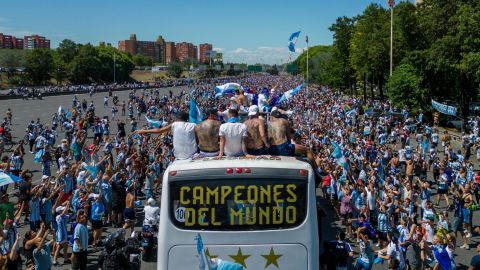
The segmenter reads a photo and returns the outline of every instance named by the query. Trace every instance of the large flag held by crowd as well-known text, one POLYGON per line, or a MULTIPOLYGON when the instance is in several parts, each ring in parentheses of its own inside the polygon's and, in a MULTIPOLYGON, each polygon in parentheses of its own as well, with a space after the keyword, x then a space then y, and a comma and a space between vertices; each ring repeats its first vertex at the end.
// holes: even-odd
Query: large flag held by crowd
POLYGON ((18 183, 22 180, 22 179, 14 175, 1 172, 0 173, 0 186, 4 186, 9 184, 18 183))
POLYGON ((300 84, 300 85, 293 89, 286 91, 281 97, 279 101, 279 103, 281 103, 289 99, 299 92, 304 86, 304 84, 300 84))
POLYGON ((189 121, 193 123, 198 124, 203 121, 203 115, 201 111, 197 105, 193 97, 190 94, 190 106, 189 117, 189 121))
POLYGON ((217 98, 225 94, 232 94, 237 90, 243 89, 243 88, 240 84, 236 83, 226 83, 226 84, 218 86, 215 87, 215 91, 216 93, 215 98, 217 98))
POLYGON ((290 52, 295 52, 295 47, 296 43, 301 31, 297 31, 299 32, 292 33, 290 36, 288 43, 288 47, 290 52))

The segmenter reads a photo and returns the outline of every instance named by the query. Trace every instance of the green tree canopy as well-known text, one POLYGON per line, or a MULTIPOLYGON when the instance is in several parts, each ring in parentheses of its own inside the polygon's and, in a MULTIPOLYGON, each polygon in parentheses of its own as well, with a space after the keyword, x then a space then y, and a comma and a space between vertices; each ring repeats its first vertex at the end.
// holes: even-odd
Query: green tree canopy
POLYGON ((50 74, 54 68, 52 51, 48 49, 34 49, 27 54, 26 61, 25 71, 27 72, 29 78, 33 84, 37 85, 41 85, 46 83, 50 78, 50 74))
POLYGON ((172 62, 168 65, 167 69, 167 73, 171 76, 175 78, 180 78, 183 71, 183 68, 181 64, 177 62, 172 62))
POLYGON ((152 66, 153 64, 153 62, 151 58, 140 54, 137 54, 132 57, 133 62, 135 65, 136 66, 143 67, 152 66))
POLYGON ((402 64, 397 66, 392 75, 389 79, 387 84, 388 90, 388 95, 392 102, 397 106, 403 107, 405 106, 416 111, 426 107, 428 103, 428 93, 422 86, 422 78, 418 75, 418 71, 410 64, 402 64))

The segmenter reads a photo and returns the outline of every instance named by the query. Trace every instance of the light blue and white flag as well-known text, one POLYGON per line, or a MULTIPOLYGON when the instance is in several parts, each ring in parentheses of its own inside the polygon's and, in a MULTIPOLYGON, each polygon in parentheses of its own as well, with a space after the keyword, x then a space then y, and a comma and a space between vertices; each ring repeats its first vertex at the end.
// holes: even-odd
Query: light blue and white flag
POLYGON ((226 83, 226 84, 218 86, 215 87, 215 91, 216 93, 215 98, 217 98, 222 95, 227 94, 232 94, 237 90, 243 89, 243 88, 240 84, 236 83, 226 83))
POLYGON ((197 250, 200 261, 199 268, 199 270, 243 270, 243 266, 237 263, 232 262, 223 260, 218 258, 212 260, 212 259, 208 257, 205 253, 203 241, 199 233, 195 238, 196 242, 197 250))
POLYGON ((63 111, 64 114, 65 111, 62 106, 59 106, 58 111, 58 115, 61 115, 63 111))
POLYGON ((41 159, 44 154, 44 149, 41 149, 37 151, 34 157, 34 162, 36 163, 40 163, 41 161, 41 159))
POLYGON ((22 181, 22 179, 14 175, 1 172, 0 173, 0 186, 4 186, 9 184, 18 183, 21 181, 22 181))
POLYGON ((285 102, 284 101, 289 99, 299 92, 304 86, 304 84, 301 84, 295 88, 287 91, 282 95, 279 101, 279 103, 285 102))
POLYGON ((189 118, 189 122, 190 122, 198 124, 203 121, 203 115, 201 111, 197 105, 193 97, 190 94, 190 105, 189 118))
POLYGON ((296 43, 301 31, 297 31, 299 32, 292 33, 289 39, 288 43, 288 47, 290 52, 295 52, 295 47, 296 43))
POLYGON ((161 122, 160 120, 158 121, 150 119, 149 117, 145 116, 148 126, 155 128, 159 128, 163 125, 164 121, 162 120, 161 122))

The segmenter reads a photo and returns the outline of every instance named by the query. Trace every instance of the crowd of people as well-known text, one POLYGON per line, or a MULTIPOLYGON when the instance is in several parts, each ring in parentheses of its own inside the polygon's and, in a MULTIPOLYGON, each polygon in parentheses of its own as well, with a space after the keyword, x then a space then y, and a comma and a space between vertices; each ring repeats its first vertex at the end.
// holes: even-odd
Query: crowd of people
MULTIPOLYGON (((191 82, 179 93, 162 93, 157 89, 133 89, 125 101, 105 96, 102 104, 80 100, 75 95, 69 108, 59 108, 48 123, 33 119, 26 128, 28 150, 21 141, 10 153, 3 152, 0 168, 3 172, 20 177, 22 181, 14 185, 1 187, 0 221, 4 224, 0 239, 1 252, 0 263, 10 269, 16 268, 24 257, 27 268, 46 269, 59 264, 59 256, 64 256, 63 264, 73 263, 72 269, 85 269, 87 252, 102 244, 103 227, 120 227, 134 234, 138 211, 146 201, 143 225, 157 226, 159 210, 156 201, 160 198, 162 173, 173 160, 203 157, 276 155, 287 156, 304 156, 315 171, 316 184, 342 223, 336 241, 324 241, 324 252, 321 256, 322 269, 371 269, 373 265, 387 262, 390 269, 455 269, 457 249, 473 248, 468 239, 479 233, 475 216, 479 197, 480 176, 473 151, 480 162, 480 139, 477 125, 462 137, 462 146, 457 146, 448 131, 443 132, 434 121, 428 121, 422 112, 412 116, 408 108, 399 108, 387 101, 365 101, 319 85, 310 85, 289 98, 281 98, 285 92, 303 83, 302 77, 259 75, 245 77, 191 82), (215 86, 228 80, 243 86, 232 93, 216 97, 215 86), (190 98, 203 113, 203 121, 189 122, 190 98), (33 154, 35 162, 41 166, 41 173, 32 173, 32 169, 24 166, 27 151, 33 154), (23 223, 30 227, 24 236, 18 236, 17 229, 23 223), (98 105, 111 110, 109 115, 98 114, 98 105), (17 201, 9 197, 9 190, 15 190, 17 201)), ((8 111, 0 130, 3 136, 7 127, 12 127, 12 110, 8 111)), ((471 263, 472 269, 479 269, 479 258, 474 256, 471 263)))

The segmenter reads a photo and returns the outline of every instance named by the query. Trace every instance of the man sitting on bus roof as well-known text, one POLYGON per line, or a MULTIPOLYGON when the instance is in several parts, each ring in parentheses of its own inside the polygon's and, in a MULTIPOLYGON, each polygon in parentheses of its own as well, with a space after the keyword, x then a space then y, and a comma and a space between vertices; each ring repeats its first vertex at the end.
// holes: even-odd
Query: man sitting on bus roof
POLYGON ((269 151, 271 155, 286 156, 300 156, 305 154, 312 164, 313 165, 315 164, 314 160, 314 156, 312 152, 306 147, 302 145, 298 144, 292 144, 290 141, 294 134, 291 134, 291 130, 289 122, 283 117, 279 110, 273 110, 271 113, 271 117, 268 126, 268 136, 270 143, 270 147, 269 151))
POLYGON ((198 141, 198 145, 200 150, 200 156, 205 157, 213 157, 218 156, 219 152, 219 130, 222 123, 218 119, 217 114, 217 110, 213 108, 206 111, 205 116, 206 114, 207 118, 195 127, 195 133, 198 141))
POLYGON ((238 110, 231 108, 228 111, 228 119, 225 123, 221 125, 219 129, 220 143, 220 149, 219 158, 225 154, 227 156, 240 156, 247 155, 247 151, 244 139, 247 137, 247 128, 245 124, 239 122, 238 114, 238 110))
POLYGON ((196 124, 188 122, 189 116, 187 112, 183 111, 179 111, 176 115, 176 120, 172 123, 162 128, 151 129, 147 130, 139 130, 136 132, 140 135, 147 134, 162 134, 171 131, 173 136, 173 149, 174 155, 176 159, 187 159, 192 157, 196 153, 198 148, 195 133, 195 128, 196 124))
POLYGON ((259 118, 259 109, 257 105, 250 106, 248 116, 250 118, 243 123, 247 126, 247 138, 245 139, 245 143, 247 148, 247 152, 252 155, 264 155, 268 154, 269 143, 268 143, 264 120, 259 118))

